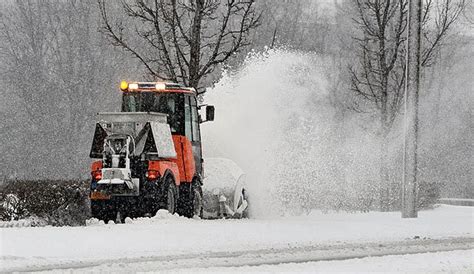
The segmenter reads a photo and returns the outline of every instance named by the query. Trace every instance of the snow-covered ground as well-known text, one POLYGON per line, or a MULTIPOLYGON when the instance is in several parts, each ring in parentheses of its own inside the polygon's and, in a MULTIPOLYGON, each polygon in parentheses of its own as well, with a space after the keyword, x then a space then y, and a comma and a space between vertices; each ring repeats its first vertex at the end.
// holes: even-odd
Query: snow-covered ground
MULTIPOLYGON (((461 249, 472 250, 449 253, 448 257, 459 258, 453 261, 453 271, 464 269, 469 255, 472 259, 474 207, 443 206, 420 212, 418 219, 400 219, 400 213, 328 213, 313 212, 307 216, 264 219, 226 220, 205 220, 187 219, 162 212, 155 217, 132 220, 120 225, 95 223, 85 227, 47 227, 1 228, 0 272, 18 270, 83 269, 87 267, 100 271, 107 267, 111 271, 130 271, 136 269, 155 271, 162 269, 176 269, 193 267, 228 266, 234 267, 251 264, 261 258, 262 262, 242 270, 261 271, 271 271, 279 269, 277 263, 283 263, 281 270, 292 270, 292 262, 311 262, 298 265, 295 270, 309 270, 320 265, 323 269, 339 262, 313 262, 333 258, 346 259, 397 254, 392 259, 399 262, 408 261, 400 254, 461 249), (217 264, 211 264, 213 260, 218 260, 217 264), (261 266, 270 263, 274 266, 261 266), (275 261, 268 260, 281 258, 275 261)), ((382 257, 355 260, 356 264, 373 263, 374 270, 381 269, 378 265, 391 258, 382 257)), ((427 257, 438 258, 427 268, 441 271, 447 267, 440 254, 427 257)), ((350 263, 341 261, 341 270, 350 263)), ((355 271, 364 271, 364 268, 355 268, 355 271)), ((218 268, 209 270, 222 271, 218 268)))

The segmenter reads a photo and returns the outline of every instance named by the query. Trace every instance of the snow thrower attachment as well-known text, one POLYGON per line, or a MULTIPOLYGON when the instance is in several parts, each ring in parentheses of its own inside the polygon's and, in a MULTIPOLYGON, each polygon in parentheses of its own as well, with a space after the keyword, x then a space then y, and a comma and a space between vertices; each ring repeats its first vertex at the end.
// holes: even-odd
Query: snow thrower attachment
POLYGON ((206 176, 203 187, 204 217, 209 219, 222 218, 237 218, 248 217, 248 196, 245 189, 246 185, 246 177, 244 173, 236 163, 229 159, 221 158, 206 158, 206 176))

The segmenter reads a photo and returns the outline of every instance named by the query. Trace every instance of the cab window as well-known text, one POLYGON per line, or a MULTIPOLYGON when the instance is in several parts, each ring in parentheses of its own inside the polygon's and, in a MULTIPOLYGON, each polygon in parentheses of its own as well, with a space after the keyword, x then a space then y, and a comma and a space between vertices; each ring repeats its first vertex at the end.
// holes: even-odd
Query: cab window
POLYGON ((185 98, 185 136, 190 140, 192 140, 192 128, 191 111, 190 96, 186 95, 185 98))
POLYGON ((197 102, 195 97, 193 96, 190 97, 191 101, 191 110, 192 130, 192 140, 195 141, 200 141, 199 122, 199 118, 197 108, 197 102))
POLYGON ((172 133, 182 135, 184 132, 182 104, 183 98, 181 94, 173 93, 142 92, 128 92, 130 93, 123 93, 122 112, 156 112, 163 113, 168 115, 168 121, 172 133))

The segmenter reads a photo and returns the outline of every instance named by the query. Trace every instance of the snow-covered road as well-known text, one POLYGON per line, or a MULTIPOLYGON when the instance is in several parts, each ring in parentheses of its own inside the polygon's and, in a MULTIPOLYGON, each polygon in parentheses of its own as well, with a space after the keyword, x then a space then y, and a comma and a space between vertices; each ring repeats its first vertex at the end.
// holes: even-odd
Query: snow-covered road
MULTIPOLYGON (((428 240, 414 240, 398 242, 387 242, 329 245, 311 246, 295 248, 271 249, 231 252, 216 252, 189 254, 177 257, 173 256, 158 256, 135 258, 125 258, 91 262, 82 262, 46 265, 30 268, 16 268, 15 271, 29 271, 34 270, 39 271, 96 272, 106 272, 121 273, 164 271, 185 271, 194 272, 199 269, 203 270, 208 269, 220 270, 254 267, 256 272, 260 268, 264 269, 271 266, 312 263, 326 261, 342 261, 366 258, 393 256, 406 256, 430 253, 437 253, 449 251, 471 251, 471 256, 474 249, 474 238, 451 238, 450 239, 428 240)), ((466 257, 464 261, 470 261, 466 257)))
POLYGON ((307 216, 262 220, 195 220, 162 214, 150 219, 140 219, 124 225, 101 225, 82 227, 4 228, 0 229, 1 236, 0 271, 69 269, 69 268, 93 271, 120 271, 126 272, 131 270, 150 271, 196 267, 233 267, 245 265, 266 265, 270 264, 312 262, 324 260, 361 258, 367 256, 379 256, 467 249, 474 250, 473 225, 474 208, 470 207, 441 206, 433 210, 420 212, 418 219, 401 219, 399 213, 335 213, 325 214, 314 212, 307 216))
POLYGON ((460 274, 464 273, 469 274, 473 273, 473 250, 457 250, 457 251, 401 255, 391 255, 380 257, 366 257, 358 259, 319 261, 315 262, 295 263, 289 263, 273 265, 244 266, 234 267, 218 267, 202 268, 198 267, 182 269, 175 269, 164 272, 181 273, 207 273, 211 272, 218 273, 298 273, 352 273, 419 273, 455 273, 460 274))

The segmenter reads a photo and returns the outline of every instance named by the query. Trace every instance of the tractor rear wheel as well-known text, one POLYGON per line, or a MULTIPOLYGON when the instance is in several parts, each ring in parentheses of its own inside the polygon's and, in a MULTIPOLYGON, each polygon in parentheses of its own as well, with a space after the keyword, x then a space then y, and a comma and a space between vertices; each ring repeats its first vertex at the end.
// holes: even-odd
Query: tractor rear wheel
POLYGON ((114 209, 111 205, 109 201, 91 201, 91 215, 92 217, 103 221, 107 223, 107 222, 111 220, 115 221, 116 215, 116 213, 114 209))

